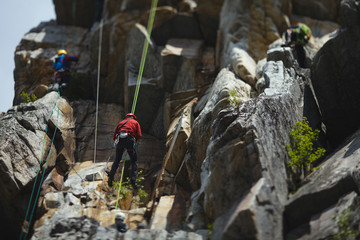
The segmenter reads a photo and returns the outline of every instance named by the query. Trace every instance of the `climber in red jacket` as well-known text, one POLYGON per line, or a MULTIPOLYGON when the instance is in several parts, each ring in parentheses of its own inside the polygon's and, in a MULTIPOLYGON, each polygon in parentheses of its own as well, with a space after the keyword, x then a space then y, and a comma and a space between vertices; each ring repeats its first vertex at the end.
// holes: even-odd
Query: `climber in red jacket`
POLYGON ((136 143, 141 137, 141 131, 140 124, 137 122, 136 117, 133 113, 128 113, 125 119, 118 124, 114 132, 113 137, 114 143, 116 150, 116 156, 112 166, 110 172, 107 172, 108 176, 108 186, 112 187, 114 179, 115 174, 120 162, 120 161, 125 148, 130 156, 131 164, 131 169, 130 180, 133 188, 136 189, 136 179, 138 171, 137 158, 136 147, 136 143))

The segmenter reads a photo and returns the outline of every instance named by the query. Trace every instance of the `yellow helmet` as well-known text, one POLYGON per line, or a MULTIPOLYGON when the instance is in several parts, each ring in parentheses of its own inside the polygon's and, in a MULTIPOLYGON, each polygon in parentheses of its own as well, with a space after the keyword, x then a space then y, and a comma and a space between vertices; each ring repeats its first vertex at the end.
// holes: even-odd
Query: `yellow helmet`
POLYGON ((67 51, 63 49, 60 49, 57 54, 59 55, 66 54, 67 54, 67 51))

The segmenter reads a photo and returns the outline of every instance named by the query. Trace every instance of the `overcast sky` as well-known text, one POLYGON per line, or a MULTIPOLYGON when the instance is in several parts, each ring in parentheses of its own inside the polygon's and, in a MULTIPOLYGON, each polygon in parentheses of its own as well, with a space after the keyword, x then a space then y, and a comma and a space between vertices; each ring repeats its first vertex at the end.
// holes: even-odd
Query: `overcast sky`
POLYGON ((14 60, 14 54, 16 47, 24 35, 32 28, 37 26, 42 21, 48 21, 52 19, 56 19, 54 7, 52 0, 2 0, 0 4, 0 27, 1 33, 0 44, 1 52, 0 65, 0 80, 1 84, 0 89, 0 112, 6 112, 11 107, 14 96, 14 82, 13 71, 15 67, 14 60))

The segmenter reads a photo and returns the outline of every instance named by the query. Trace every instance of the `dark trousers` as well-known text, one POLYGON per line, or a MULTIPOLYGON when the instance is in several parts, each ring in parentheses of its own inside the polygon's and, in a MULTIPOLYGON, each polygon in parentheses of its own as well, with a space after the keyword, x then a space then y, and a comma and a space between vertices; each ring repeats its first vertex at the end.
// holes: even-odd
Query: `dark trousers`
POLYGON ((56 85, 57 83, 59 88, 64 89, 68 87, 70 81, 71 75, 69 70, 60 69, 60 70, 55 72, 54 75, 54 79, 56 85))
POLYGON ((304 47, 301 45, 295 45, 295 49, 297 57, 297 62, 298 60, 299 65, 301 68, 305 68, 307 67, 306 60, 306 55, 304 47))
POLYGON ((130 179, 132 182, 136 180, 137 175, 138 171, 137 159, 136 146, 136 142, 134 138, 130 136, 125 137, 127 138, 119 138, 119 142, 116 146, 116 155, 115 160, 113 163, 111 170, 109 174, 110 177, 114 178, 117 169, 120 163, 122 155, 125 149, 127 149, 128 155, 130 156, 131 164, 131 170, 130 179))

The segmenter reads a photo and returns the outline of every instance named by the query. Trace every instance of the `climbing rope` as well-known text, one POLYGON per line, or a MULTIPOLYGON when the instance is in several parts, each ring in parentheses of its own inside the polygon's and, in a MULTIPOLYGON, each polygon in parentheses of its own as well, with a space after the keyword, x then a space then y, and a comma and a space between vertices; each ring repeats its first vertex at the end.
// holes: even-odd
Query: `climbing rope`
MULTIPOLYGON (((142 54, 139 72, 135 91, 132 107, 131 113, 135 113, 136 105, 142 77, 143 72, 147 54, 150 39, 154 20, 157 6, 158 0, 152 0, 152 4, 151 7, 148 21, 147 30, 148 35, 149 36, 145 37, 142 54)), ((124 159, 122 169, 117 197, 116 205, 115 209, 117 209, 122 185, 123 176, 126 159, 126 154, 124 159)))
POLYGON ((38 179, 39 173, 41 169, 41 165, 43 158, 45 146, 46 138, 48 130, 48 124, 47 124, 44 136, 44 140, 41 155, 39 166, 36 176, 28 206, 27 210, 20 236, 20 240, 22 239, 23 235, 24 231, 25 233, 23 240, 24 239, 26 239, 31 223, 32 219, 36 206, 41 187, 44 177, 46 171, 47 165, 51 151, 51 150, 56 133, 59 118, 60 102, 61 104, 60 93, 60 89, 58 92, 58 98, 54 104, 50 115, 48 119, 48 121, 51 119, 53 112, 58 101, 59 101, 58 106, 58 111, 57 120, 50 147, 47 158, 45 163, 44 168, 37 193, 35 198, 33 207, 28 222, 27 220, 31 205, 31 202, 35 191, 37 179, 38 179))
POLYGON ((96 161, 97 141, 97 137, 98 119, 98 112, 99 94, 100 75, 101 65, 101 60, 102 42, 103 24, 103 19, 101 19, 100 23, 99 42, 98 60, 98 64, 97 83, 97 89, 96 108, 96 114, 95 131, 94 156, 94 164, 96 161))
POLYGON ((132 113, 135 113, 136 103, 137 103, 138 95, 140 87, 143 71, 145 63, 150 39, 153 26, 153 24, 155 17, 156 9, 158 1, 159 0, 152 0, 152 3, 148 21, 147 31, 148 33, 148 37, 145 37, 143 48, 142 56, 141 60, 139 73, 137 81, 136 88, 133 101, 132 108, 132 113))

